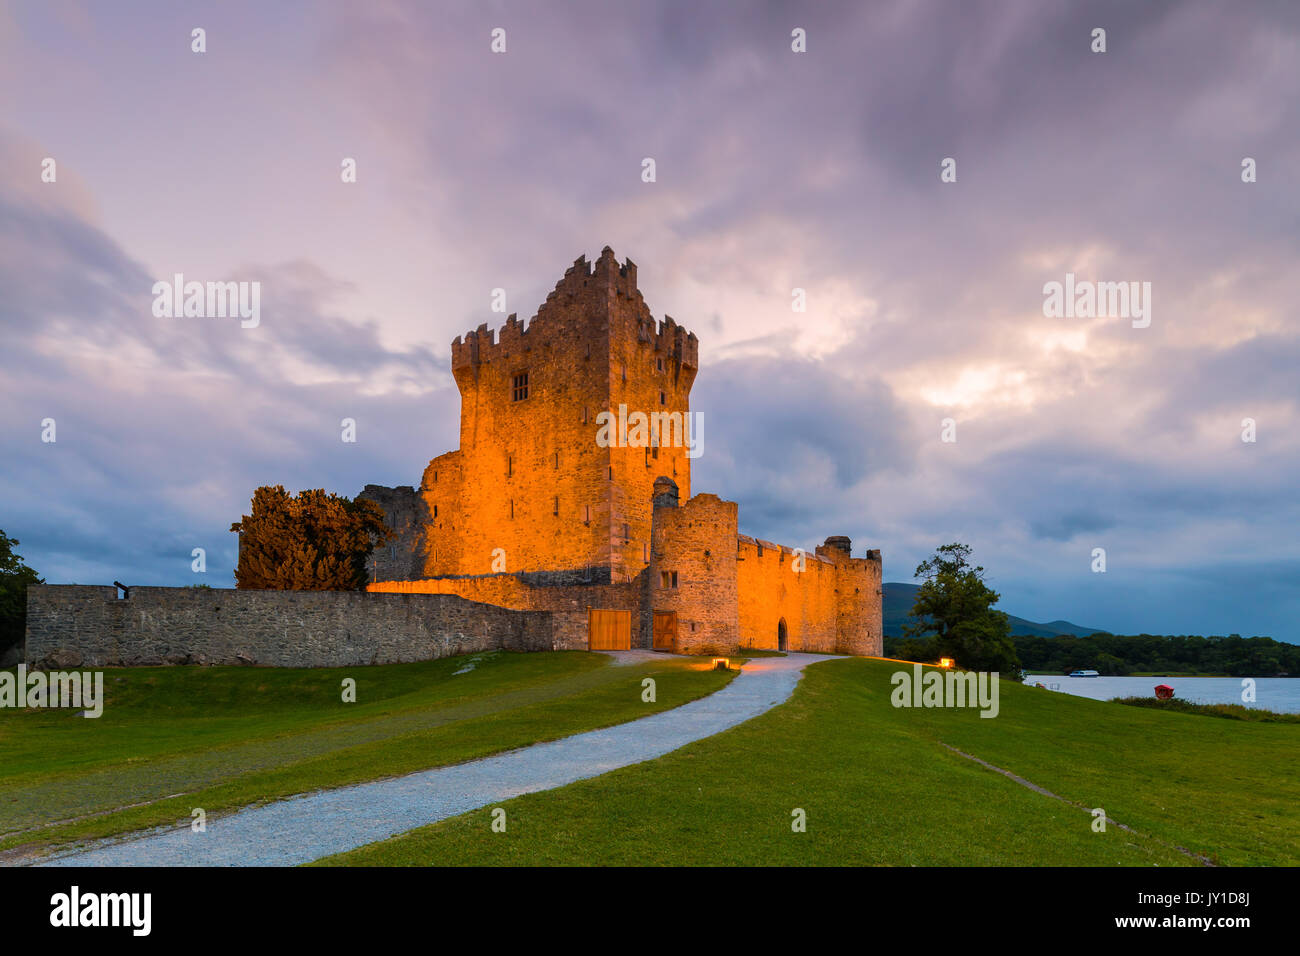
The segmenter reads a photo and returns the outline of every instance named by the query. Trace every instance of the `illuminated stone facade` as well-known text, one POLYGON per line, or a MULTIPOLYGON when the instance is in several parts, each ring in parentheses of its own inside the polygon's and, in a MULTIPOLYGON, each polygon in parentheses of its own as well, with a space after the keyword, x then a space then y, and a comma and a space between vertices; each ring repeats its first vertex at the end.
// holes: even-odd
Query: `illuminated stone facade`
POLYGON ((637 267, 605 248, 595 264, 579 257, 526 327, 511 314, 497 336, 484 325, 452 343, 452 368, 461 395, 460 447, 429 462, 419 488, 367 486, 361 495, 382 505, 398 538, 376 550, 372 591, 451 594, 508 608, 552 610, 560 623, 555 647, 586 648, 589 611, 630 611, 630 646, 704 653, 734 651, 738 646, 877 655, 881 653, 881 562, 879 550, 853 559, 848 538, 833 537, 811 555, 738 534, 738 506, 708 494, 691 497, 690 461, 704 447, 701 423, 690 414, 689 394, 698 370, 698 339, 668 317, 656 322, 637 287, 637 267))

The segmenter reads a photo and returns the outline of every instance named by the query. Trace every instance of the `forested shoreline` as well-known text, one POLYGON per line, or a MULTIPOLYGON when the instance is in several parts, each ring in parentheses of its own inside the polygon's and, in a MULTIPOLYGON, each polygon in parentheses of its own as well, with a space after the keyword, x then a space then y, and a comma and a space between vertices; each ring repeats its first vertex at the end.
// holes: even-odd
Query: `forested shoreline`
MULTIPOLYGON (((1300 676, 1300 646, 1264 637, 1172 635, 1116 635, 1102 632, 1084 637, 1061 635, 1056 637, 1012 636, 1016 653, 1026 673, 1054 674, 1089 668, 1107 676, 1162 674, 1249 676, 1255 677, 1300 676)), ((924 662, 938 658, 934 638, 884 638, 884 656, 924 662)))

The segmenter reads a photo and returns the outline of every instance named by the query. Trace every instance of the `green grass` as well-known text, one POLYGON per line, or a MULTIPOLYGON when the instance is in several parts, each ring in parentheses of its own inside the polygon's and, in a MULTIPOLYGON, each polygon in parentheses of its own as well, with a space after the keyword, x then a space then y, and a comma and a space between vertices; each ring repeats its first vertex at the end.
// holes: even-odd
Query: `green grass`
POLYGON ((441 766, 629 720, 679 705, 723 687, 736 673, 704 671, 672 658, 636 665, 617 665, 606 655, 575 652, 527 654, 496 653, 410 664, 328 669, 186 667, 109 669, 104 672, 106 704, 101 718, 89 719, 56 709, 0 710, 0 851, 21 848, 21 853, 188 820, 195 806, 213 814, 292 795, 441 766), (643 703, 641 681, 648 676, 656 678, 657 702, 643 703), (356 679, 357 703, 342 703, 341 682, 356 679))
POLYGON ((1300 724, 1300 714, 1280 713, 1261 708, 1253 708, 1238 704, 1199 704, 1175 698, 1165 699, 1150 697, 1113 698, 1113 702, 1133 706, 1144 707, 1162 711, 1204 715, 1244 721, 1300 724))
POLYGON ((889 702, 895 663, 857 659, 825 662, 809 667, 790 701, 753 720, 661 758, 568 786, 506 802, 508 830, 492 833, 489 807, 322 861, 326 865, 777 865, 824 864, 952 865, 1201 865, 1178 846, 1226 865, 1300 864, 1300 785, 1293 770, 1300 730, 1290 725, 1202 719, 1193 715, 1121 706, 1002 682, 998 718, 980 718, 978 710, 893 708, 889 702), (944 744, 1004 768, 1072 802, 1042 795, 955 753, 944 744), (1088 808, 1098 808, 1137 833, 1113 825, 1094 833, 1088 808), (807 832, 792 832, 792 810, 806 810, 807 832))

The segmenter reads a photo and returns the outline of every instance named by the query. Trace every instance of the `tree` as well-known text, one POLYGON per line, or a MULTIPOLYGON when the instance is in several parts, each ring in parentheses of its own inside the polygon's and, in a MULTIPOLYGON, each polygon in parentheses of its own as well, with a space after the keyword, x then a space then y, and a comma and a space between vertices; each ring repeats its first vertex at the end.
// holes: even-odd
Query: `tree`
POLYGON ((905 628, 907 637, 924 637, 933 633, 938 654, 953 658, 959 666, 973 670, 996 671, 1009 677, 1019 678, 1021 665, 1011 638, 1007 614, 992 609, 1001 596, 984 583, 984 567, 970 565, 971 547, 958 543, 938 547, 933 556, 919 564, 914 576, 923 579, 910 615, 918 622, 905 628))
POLYGON ((257 488, 252 499, 252 513, 230 527, 240 535, 236 582, 239 589, 306 590, 364 590, 368 579, 366 563, 375 545, 389 540, 393 533, 386 525, 383 510, 374 502, 326 493, 323 489, 303 491, 291 498, 282 486, 257 488))
POLYGON ((44 583, 34 570, 24 564, 14 549, 21 543, 17 540, 10 538, 0 529, 0 657, 23 641, 25 633, 26 615, 26 594, 29 585, 44 583))

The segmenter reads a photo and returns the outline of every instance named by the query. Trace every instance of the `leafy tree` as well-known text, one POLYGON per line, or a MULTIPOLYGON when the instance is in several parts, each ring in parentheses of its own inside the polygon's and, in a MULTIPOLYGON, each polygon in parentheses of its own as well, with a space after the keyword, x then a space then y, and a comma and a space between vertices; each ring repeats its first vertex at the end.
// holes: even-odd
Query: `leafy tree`
POLYGON ((0 656, 23 641, 26 621, 26 593, 29 585, 44 583, 34 570, 26 566, 14 550, 21 542, 8 536, 0 529, 0 656))
POLYGON ((970 565, 971 547, 958 543, 938 547, 933 556, 918 565, 914 577, 925 579, 919 588, 911 614, 918 623, 905 627, 905 634, 910 637, 923 637, 933 633, 938 654, 954 658, 959 666, 973 670, 996 671, 1003 675, 1019 678, 1021 665, 1011 638, 1007 614, 992 609, 1000 595, 985 584, 983 567, 970 565))
MULTIPOLYGON (((1095 669, 1106 675, 1123 675, 1135 673, 1158 674, 1171 671, 1191 674, 1265 677, 1300 674, 1300 645, 1261 637, 1244 638, 1237 634, 1204 637, 1193 635, 1165 636, 1145 634, 1124 636, 1101 631, 1087 636, 1060 635, 1050 638, 1022 635, 1012 637, 1018 656, 1027 672, 1040 674, 1067 673, 1079 669, 1095 669)), ((885 654, 912 660, 931 660, 940 655, 932 644, 937 638, 919 640, 885 637, 885 654)))
POLYGON ((257 488, 252 499, 252 514, 231 525, 231 530, 240 534, 236 582, 239 589, 305 590, 364 590, 368 579, 366 563, 375 545, 389 540, 393 534, 386 525, 383 510, 374 502, 326 493, 323 489, 303 491, 291 498, 282 486, 257 488))
POLYGON ((885 656, 910 661, 931 661, 936 659, 940 656, 936 650, 934 637, 920 639, 904 638, 885 638, 885 656))
POLYGON ((1163 636, 1145 634, 1128 636, 1099 632, 1086 637, 1062 635, 1052 638, 1017 636, 1012 638, 1024 667, 1032 673, 1066 673, 1078 669, 1095 669, 1104 674, 1122 675, 1137 672, 1152 674, 1171 672, 1208 675, 1267 676, 1300 673, 1300 646, 1263 637, 1243 638, 1239 635, 1202 637, 1193 635, 1163 636))
POLYGON ((1099 652, 1094 660, 1092 669, 1098 670, 1100 674, 1107 676, 1123 676, 1126 670, 1124 662, 1116 656, 1106 652, 1099 652))

